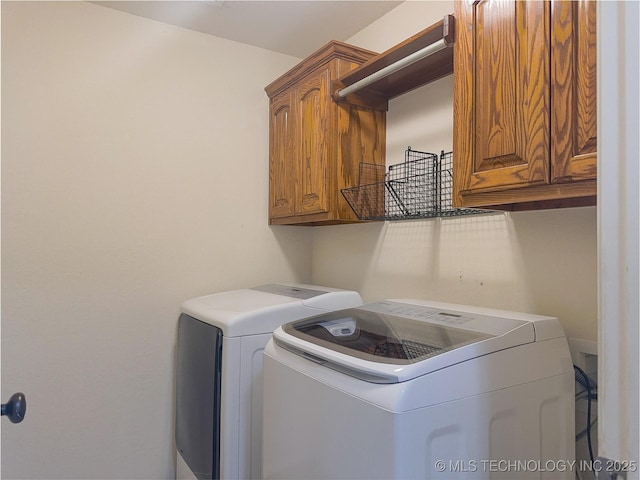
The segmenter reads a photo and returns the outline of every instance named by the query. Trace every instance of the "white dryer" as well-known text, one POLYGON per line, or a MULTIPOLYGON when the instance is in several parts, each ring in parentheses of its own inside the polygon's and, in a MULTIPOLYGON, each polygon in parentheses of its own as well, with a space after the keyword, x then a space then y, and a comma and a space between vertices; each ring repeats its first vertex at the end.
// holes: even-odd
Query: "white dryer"
POLYGON ((556 318, 416 300, 383 301, 288 323, 277 329, 264 352, 264 416, 263 473, 265 479, 520 479, 572 479, 570 464, 574 457, 574 374, 569 350, 562 328, 556 318))
POLYGON ((284 323, 325 312, 361 305, 361 296, 356 292, 309 285, 270 284, 253 288, 229 291, 191 299, 183 303, 178 323, 175 437, 177 456, 176 479, 238 479, 261 478, 262 401, 262 353, 275 328, 284 323))

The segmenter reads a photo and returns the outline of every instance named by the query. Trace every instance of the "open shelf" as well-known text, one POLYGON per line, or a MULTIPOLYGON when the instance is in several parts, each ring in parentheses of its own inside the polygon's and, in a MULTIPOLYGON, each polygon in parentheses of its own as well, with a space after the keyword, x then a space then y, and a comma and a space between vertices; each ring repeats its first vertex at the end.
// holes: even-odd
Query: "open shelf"
POLYGON ((385 111, 388 109, 388 100, 453 73, 454 15, 446 15, 443 19, 392 48, 374 57, 354 70, 334 81, 332 87, 333 98, 337 102, 345 102, 385 111), (338 95, 339 91, 356 83, 442 40, 444 40, 445 47, 400 69, 381 78, 355 92, 342 97, 338 95))

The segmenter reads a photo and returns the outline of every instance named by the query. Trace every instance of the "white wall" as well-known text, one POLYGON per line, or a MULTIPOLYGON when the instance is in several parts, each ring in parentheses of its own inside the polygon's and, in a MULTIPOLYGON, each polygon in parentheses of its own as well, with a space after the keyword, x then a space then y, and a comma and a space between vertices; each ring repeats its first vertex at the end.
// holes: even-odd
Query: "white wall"
MULTIPOLYGON (((595 340, 597 332, 596 208, 592 207, 445 219, 421 220, 326 227, 314 230, 313 281, 359 290, 367 302, 382 298, 413 297, 523 311, 560 317, 568 336, 595 340)), ((387 164, 403 162, 406 147, 437 153, 452 148, 453 80, 450 76, 390 101, 388 116, 387 141, 387 164)), ((442 18, 446 13, 453 13, 453 2, 411 1, 404 3, 347 41, 377 51, 384 51, 442 18)))
POLYGON ((27 394, 28 414, 24 422, 15 426, 2 421, 2 478, 169 478, 173 476, 173 377, 176 322, 180 303, 189 297, 273 281, 310 281, 310 229, 267 226, 268 150, 268 101, 262 88, 299 61, 294 58, 170 26, 84 2, 2 2, 2 398, 5 402, 15 390, 27 394))

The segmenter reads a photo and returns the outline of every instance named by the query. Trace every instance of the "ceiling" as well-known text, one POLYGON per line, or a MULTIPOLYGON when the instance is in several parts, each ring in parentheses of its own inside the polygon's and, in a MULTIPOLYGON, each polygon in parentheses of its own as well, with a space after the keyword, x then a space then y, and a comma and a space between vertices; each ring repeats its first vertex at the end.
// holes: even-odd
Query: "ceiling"
POLYGON ((315 51, 330 40, 344 41, 403 2, 390 0, 372 1, 365 0, 349 1, 299 0, 277 1, 212 0, 208 1, 99 1, 94 3, 140 16, 216 36, 303 58, 315 51))

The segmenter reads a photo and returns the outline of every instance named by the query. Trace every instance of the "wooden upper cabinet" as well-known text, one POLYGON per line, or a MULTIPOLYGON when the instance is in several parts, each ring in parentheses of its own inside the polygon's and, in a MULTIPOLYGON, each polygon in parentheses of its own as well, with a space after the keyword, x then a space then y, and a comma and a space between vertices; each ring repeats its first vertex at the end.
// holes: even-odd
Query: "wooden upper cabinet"
POLYGON ((286 92, 271 100, 270 130, 272 133, 270 141, 270 183, 271 187, 269 193, 269 210, 273 216, 289 216, 294 214, 294 192, 290 187, 296 174, 287 156, 293 143, 292 134, 292 101, 290 92, 286 92))
POLYGON ((557 183, 596 178, 597 137, 596 66, 596 9, 594 1, 554 1, 552 9, 552 45, 551 56, 552 90, 552 109, 551 124, 554 137, 552 153, 553 181, 557 183))
POLYGON ((455 3, 456 35, 454 55, 454 201, 457 206, 499 206, 503 208, 541 208, 559 206, 594 204, 596 191, 596 110, 595 5, 593 1, 565 2, 529 1, 489 0, 473 2, 465 0, 455 3))
POLYGON ((358 185, 359 162, 384 165, 386 118, 385 112, 334 101, 331 94, 332 82, 377 54, 336 41, 329 43, 264 89, 270 98, 270 148, 269 223, 274 224, 317 225, 356 222, 357 218, 340 193, 341 189, 358 185))
POLYGON ((330 176, 328 133, 329 114, 328 110, 330 106, 326 99, 330 80, 329 70, 325 70, 302 81, 298 88, 295 102, 296 110, 300 116, 299 128, 297 132, 301 167, 295 184, 297 189, 296 197, 299 201, 298 213, 305 214, 323 212, 329 212, 330 206, 329 198, 331 175, 330 176))

